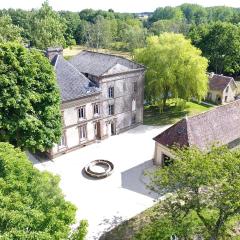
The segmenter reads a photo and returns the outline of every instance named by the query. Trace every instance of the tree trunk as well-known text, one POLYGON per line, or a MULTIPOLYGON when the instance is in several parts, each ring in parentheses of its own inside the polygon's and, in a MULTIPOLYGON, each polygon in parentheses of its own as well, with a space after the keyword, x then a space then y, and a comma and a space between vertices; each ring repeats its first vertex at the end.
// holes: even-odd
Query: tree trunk
POLYGON ((166 104, 168 97, 168 91, 169 93, 168 89, 165 89, 163 97, 163 102, 162 100, 163 104, 163 111, 167 110, 166 109, 166 104))

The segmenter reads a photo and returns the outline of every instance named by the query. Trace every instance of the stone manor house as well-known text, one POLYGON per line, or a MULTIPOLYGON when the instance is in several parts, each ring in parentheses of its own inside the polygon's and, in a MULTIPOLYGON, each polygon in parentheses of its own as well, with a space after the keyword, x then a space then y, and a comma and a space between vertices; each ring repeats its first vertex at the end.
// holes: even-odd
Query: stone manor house
POLYGON ((63 58, 61 48, 50 48, 46 50, 46 55, 50 60, 54 67, 57 77, 57 81, 60 89, 62 102, 61 108, 62 112, 63 134, 60 143, 55 145, 48 153, 49 158, 53 158, 63 153, 86 146, 88 144, 122 132, 138 125, 142 123, 143 119, 144 73, 145 70, 143 66, 127 59, 118 56, 89 51, 84 51, 73 57, 68 61, 63 58))

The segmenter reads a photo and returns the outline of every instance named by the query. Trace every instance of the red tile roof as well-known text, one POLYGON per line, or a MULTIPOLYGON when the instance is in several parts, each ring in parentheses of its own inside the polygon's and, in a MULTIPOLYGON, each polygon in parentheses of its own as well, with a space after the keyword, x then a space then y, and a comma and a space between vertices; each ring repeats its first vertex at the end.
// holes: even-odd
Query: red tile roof
POLYGON ((154 138, 154 140, 161 144, 165 146, 171 146, 176 145, 181 147, 184 146, 195 146, 202 150, 206 150, 213 144, 226 145, 230 145, 240 139, 240 99, 231 103, 221 106, 220 106, 208 111, 192 117, 188 117, 178 122, 154 138))

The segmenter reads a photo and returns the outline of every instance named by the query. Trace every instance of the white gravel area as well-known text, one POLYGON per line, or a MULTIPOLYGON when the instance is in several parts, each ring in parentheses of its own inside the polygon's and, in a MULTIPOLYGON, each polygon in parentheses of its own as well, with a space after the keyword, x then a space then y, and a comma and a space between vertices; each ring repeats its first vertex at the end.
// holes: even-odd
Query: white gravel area
POLYGON ((35 166, 40 170, 46 170, 56 174, 60 175, 61 179, 60 185, 67 199, 77 206, 77 220, 84 219, 88 220, 89 226, 87 240, 98 240, 102 233, 109 230, 123 221, 132 217, 152 206, 157 196, 146 188, 143 179, 143 172, 147 169, 152 169, 153 165, 152 161, 154 152, 154 141, 151 139, 169 126, 157 127, 141 125, 124 133, 109 138, 98 143, 96 143, 63 155, 51 161, 47 161, 40 163, 31 155, 28 156, 35 166), (103 159, 111 161, 114 165, 114 171, 112 175, 104 179, 97 180, 93 180, 82 174, 82 169, 90 162, 97 159, 103 159))

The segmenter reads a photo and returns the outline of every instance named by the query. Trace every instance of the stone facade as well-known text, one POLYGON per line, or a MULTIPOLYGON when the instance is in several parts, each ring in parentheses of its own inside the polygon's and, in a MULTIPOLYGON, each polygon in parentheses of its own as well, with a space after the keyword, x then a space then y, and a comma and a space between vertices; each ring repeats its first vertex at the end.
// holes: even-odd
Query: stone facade
POLYGON ((206 99, 207 100, 220 105, 223 104, 231 102, 235 100, 235 96, 237 95, 237 86, 233 78, 224 76, 222 75, 212 74, 209 78, 209 90, 206 99))
POLYGON ((235 97, 237 93, 236 91, 237 89, 233 82, 230 82, 224 90, 209 90, 207 97, 207 101, 208 100, 217 104, 222 104, 231 102, 235 100, 235 97))
POLYGON ((60 143, 55 145, 48 154, 50 158, 52 158, 72 150, 83 147, 98 140, 104 139, 112 135, 118 134, 122 132, 143 123, 143 108, 144 86, 144 68, 134 69, 129 68, 120 64, 116 64, 100 77, 85 73, 83 74, 101 90, 94 93, 89 96, 85 96, 68 101, 64 101, 61 106, 63 119, 63 135, 60 143), (83 114, 83 118, 78 117, 83 114))

